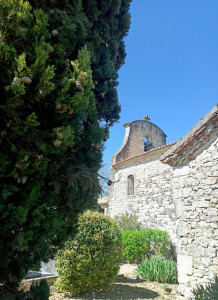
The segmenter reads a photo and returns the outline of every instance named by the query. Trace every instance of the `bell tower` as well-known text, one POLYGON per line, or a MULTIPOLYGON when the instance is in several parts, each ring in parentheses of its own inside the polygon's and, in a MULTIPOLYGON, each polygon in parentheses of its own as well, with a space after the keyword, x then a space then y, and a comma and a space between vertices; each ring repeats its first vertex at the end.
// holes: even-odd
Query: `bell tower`
POLYGON ((149 121, 150 120, 147 115, 143 120, 139 120, 124 124, 126 130, 124 139, 122 144, 120 148, 112 158, 112 165, 119 162, 147 151, 149 151, 155 148, 163 146, 166 144, 166 134, 157 126, 149 121))

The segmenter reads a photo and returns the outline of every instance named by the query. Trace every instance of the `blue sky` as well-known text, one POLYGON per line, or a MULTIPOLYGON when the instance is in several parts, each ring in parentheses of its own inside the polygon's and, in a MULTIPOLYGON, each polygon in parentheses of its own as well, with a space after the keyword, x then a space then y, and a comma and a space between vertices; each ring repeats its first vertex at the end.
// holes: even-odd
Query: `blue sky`
POLYGON ((206 114, 218 103, 218 0, 133 0, 131 6, 131 25, 129 33, 125 41, 127 55, 125 65, 119 70, 119 80, 118 95, 122 110, 119 123, 115 124, 110 131, 110 139, 106 142, 103 159, 105 164, 110 164, 111 157, 119 148, 123 140, 125 131, 122 125, 135 120, 142 120, 148 114, 152 122, 161 128, 167 136, 167 143, 179 140, 206 114))

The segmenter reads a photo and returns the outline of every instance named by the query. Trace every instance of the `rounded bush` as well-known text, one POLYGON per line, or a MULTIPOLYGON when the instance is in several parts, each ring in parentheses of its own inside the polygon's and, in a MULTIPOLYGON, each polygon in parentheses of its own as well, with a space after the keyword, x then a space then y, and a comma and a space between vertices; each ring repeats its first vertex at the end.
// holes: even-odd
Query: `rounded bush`
POLYGON ((122 235, 123 253, 123 257, 126 259, 130 262, 138 261, 142 261, 144 258, 148 250, 148 246, 145 235, 140 231, 126 230, 127 231, 122 231, 122 235))
POLYGON ((86 211, 85 213, 80 215, 78 219, 77 230, 74 238, 67 242, 64 249, 58 251, 57 258, 57 268, 59 279, 57 286, 59 291, 68 291, 72 294, 80 294, 89 291, 96 291, 107 287, 114 281, 119 270, 119 266, 122 260, 122 242, 120 230, 115 222, 108 217, 98 212, 86 211))

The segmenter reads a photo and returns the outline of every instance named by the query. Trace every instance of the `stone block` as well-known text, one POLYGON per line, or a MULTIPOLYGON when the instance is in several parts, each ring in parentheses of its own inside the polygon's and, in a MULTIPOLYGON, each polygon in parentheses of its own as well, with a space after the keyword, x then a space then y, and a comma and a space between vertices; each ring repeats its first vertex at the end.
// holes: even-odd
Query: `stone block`
POLYGON ((189 175, 190 171, 190 170, 189 166, 185 166, 181 168, 176 168, 174 171, 174 176, 176 177, 185 176, 189 175))
MULTIPOLYGON (((178 274, 180 274, 185 281, 185 275, 192 275, 193 271, 193 260, 192 256, 185 255, 179 254, 177 254, 177 262, 178 274)), ((184 281, 183 283, 185 283, 184 281)))
POLYGON ((205 178, 205 174, 199 171, 200 172, 196 172, 196 178, 201 180, 205 178))
POLYGON ((191 186, 197 186, 199 183, 199 181, 191 177, 188 178, 187 177, 185 181, 186 185, 191 186))
POLYGON ((183 203, 181 199, 174 199, 175 210, 176 214, 176 218, 180 218, 182 215, 184 211, 184 207, 183 203))
POLYGON ((202 257, 202 263, 204 266, 204 267, 208 268, 211 264, 211 259, 206 257, 202 257))
POLYGON ((204 184, 211 185, 216 184, 217 180, 217 177, 209 177, 207 178, 202 180, 203 185, 204 184))
POLYGON ((205 256, 206 256, 210 258, 211 256, 211 258, 216 257, 216 254, 217 252, 216 248, 210 247, 208 247, 205 251, 205 256))
POLYGON ((217 216, 210 218, 210 221, 214 223, 218 223, 218 216, 217 216))
POLYGON ((203 196, 204 194, 204 190, 202 189, 198 189, 196 193, 197 196, 200 197, 198 196, 203 196))
POLYGON ((187 224, 184 222, 180 220, 179 221, 177 224, 176 229, 176 233, 178 237, 186 237, 187 233, 187 224))
POLYGON ((189 197, 191 192, 191 188, 185 188, 181 191, 183 191, 183 196, 184 198, 188 198, 189 197))
POLYGON ((216 237, 214 237, 214 240, 210 240, 209 243, 210 246, 214 248, 217 248, 218 250, 218 239, 217 241, 216 237))
POLYGON ((202 208, 206 208, 210 206, 210 202, 208 201, 197 201, 199 202, 195 203, 195 206, 198 207, 202 208))
POLYGON ((195 270, 194 276, 198 278, 202 278, 204 276, 204 272, 201 270, 197 270, 196 272, 195 270))
POLYGON ((178 270, 178 280, 179 284, 188 284, 186 283, 190 282, 191 279, 190 276, 186 275, 188 274, 180 273, 178 270))

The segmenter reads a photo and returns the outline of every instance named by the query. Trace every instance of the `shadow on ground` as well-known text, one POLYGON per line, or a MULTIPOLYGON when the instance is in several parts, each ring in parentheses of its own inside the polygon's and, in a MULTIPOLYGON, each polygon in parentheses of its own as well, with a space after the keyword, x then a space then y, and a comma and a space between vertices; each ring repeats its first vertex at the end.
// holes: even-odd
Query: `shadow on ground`
POLYGON ((125 276, 117 276, 116 282, 123 283, 134 283, 132 284, 142 283, 146 281, 144 279, 136 278, 136 279, 124 277, 125 276))
MULTIPOLYGON (((110 285, 109 289, 107 291, 97 292, 95 293, 78 296, 74 298, 73 299, 92 300, 123 300, 130 299, 134 300, 135 299, 139 300, 146 299, 154 299, 158 297, 159 295, 158 293, 144 287, 139 286, 135 285, 140 283, 134 279, 135 283, 135 284, 131 282, 128 286, 125 281, 125 283, 116 282, 110 285)), ((72 299, 70 297, 67 299, 72 299)), ((132 281, 131 278, 130 281, 132 281)))

